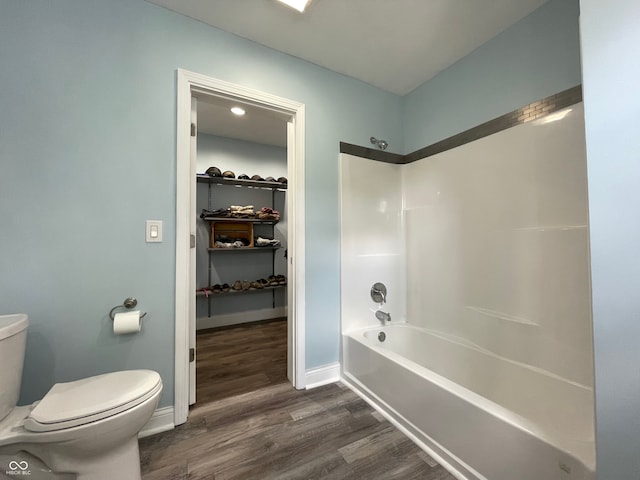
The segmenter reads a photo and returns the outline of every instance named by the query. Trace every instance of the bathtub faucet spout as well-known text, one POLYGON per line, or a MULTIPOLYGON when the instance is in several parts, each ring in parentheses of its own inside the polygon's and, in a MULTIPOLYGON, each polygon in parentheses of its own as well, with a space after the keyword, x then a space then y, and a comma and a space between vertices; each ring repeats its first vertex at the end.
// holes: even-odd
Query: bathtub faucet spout
POLYGON ((391 315, 388 313, 378 310, 375 314, 376 318, 381 321, 382 325, 386 324, 384 323, 386 322, 390 322, 391 320, 391 315))

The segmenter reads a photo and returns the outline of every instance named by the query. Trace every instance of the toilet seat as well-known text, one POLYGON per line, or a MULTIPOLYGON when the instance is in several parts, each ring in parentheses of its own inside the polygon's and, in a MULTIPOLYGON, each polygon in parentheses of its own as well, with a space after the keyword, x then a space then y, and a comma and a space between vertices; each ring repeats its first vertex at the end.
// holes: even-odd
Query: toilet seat
POLYGON ((87 378, 72 382, 55 384, 40 402, 38 402, 24 422, 24 428, 33 432, 49 432, 83 425, 112 416, 137 406, 155 395, 162 386, 160 375, 156 372, 148 370, 132 370, 105 374, 87 378))

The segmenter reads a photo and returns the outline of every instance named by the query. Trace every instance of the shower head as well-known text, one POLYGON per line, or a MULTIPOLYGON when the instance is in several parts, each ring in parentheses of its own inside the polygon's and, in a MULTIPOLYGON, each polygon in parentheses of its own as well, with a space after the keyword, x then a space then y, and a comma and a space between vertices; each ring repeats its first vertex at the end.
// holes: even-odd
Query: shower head
POLYGON ((384 140, 379 140, 374 137, 370 137, 370 142, 375 145, 376 145, 382 150, 386 150, 388 146, 388 142, 384 140))

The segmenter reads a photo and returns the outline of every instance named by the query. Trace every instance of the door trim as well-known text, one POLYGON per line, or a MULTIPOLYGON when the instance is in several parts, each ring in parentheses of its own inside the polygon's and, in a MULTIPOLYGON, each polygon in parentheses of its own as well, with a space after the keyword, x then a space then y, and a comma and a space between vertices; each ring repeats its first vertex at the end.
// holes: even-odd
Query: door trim
POLYGON ((196 212, 192 210, 190 198, 196 187, 196 179, 192 172, 190 156, 190 114, 192 93, 196 92, 233 99, 289 115, 287 142, 288 172, 287 214, 291 228, 288 229, 288 378, 296 389, 305 389, 305 235, 305 172, 305 105, 301 103, 178 68, 177 73, 177 137, 176 170, 176 273, 175 296, 175 367, 174 390, 174 421, 176 425, 186 422, 189 410, 189 321, 195 300, 195 292, 190 290, 190 278, 196 274, 190 269, 190 235, 197 233, 191 230, 191 217, 195 218, 196 212))

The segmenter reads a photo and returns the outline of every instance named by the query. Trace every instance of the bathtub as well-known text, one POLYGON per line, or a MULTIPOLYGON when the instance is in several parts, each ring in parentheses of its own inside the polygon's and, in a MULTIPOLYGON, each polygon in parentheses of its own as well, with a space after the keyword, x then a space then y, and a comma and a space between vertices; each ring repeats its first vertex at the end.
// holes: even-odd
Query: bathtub
POLYGON ((593 392, 590 387, 573 382, 539 369, 500 357, 458 338, 404 324, 399 324, 371 329, 357 330, 343 335, 342 377, 346 384, 384 414, 460 479, 513 480, 595 480, 594 417, 593 392), (380 333, 384 333, 384 341, 379 340, 380 333))

